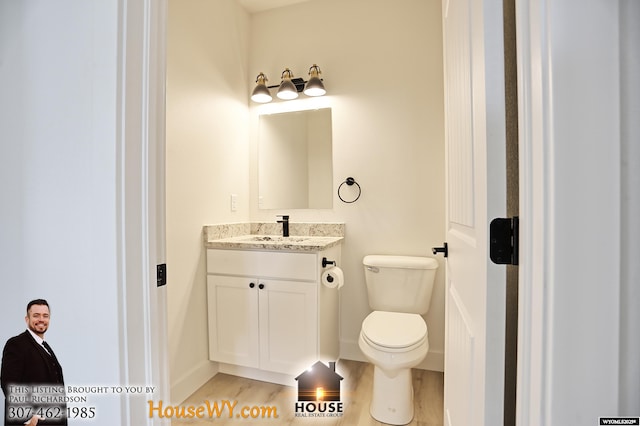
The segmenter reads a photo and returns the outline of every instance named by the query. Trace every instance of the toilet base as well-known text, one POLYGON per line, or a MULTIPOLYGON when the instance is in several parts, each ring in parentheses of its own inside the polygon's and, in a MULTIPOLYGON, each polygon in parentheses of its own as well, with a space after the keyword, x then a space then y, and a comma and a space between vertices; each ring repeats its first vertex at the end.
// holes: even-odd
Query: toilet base
POLYGON ((373 418, 383 423, 395 425, 404 425, 410 423, 414 415, 414 402, 412 382, 412 374, 410 368, 405 368, 398 370, 396 375, 392 378, 386 375, 382 369, 374 365, 374 373, 373 394, 370 409, 370 413, 373 418))

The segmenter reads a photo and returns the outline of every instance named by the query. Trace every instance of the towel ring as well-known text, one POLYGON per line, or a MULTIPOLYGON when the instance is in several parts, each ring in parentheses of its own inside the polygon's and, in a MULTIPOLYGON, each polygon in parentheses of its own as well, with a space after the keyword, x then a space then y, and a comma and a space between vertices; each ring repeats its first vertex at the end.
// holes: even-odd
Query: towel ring
POLYGON ((353 203, 359 199, 362 191, 360 186, 355 180, 353 177, 347 177, 345 181, 341 183, 339 187, 338 188, 338 196, 342 202, 347 203, 353 203), (358 189, 358 194, 354 200, 348 201, 344 199, 343 198, 340 193, 340 191, 344 184, 346 184, 349 186, 356 185, 358 189))

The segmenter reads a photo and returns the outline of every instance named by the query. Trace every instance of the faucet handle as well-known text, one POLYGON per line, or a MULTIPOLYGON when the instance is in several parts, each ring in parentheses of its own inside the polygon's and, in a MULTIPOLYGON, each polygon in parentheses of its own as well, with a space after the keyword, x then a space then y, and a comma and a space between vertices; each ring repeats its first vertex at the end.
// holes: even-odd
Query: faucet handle
POLYGON ((289 237, 289 215, 277 215, 277 217, 282 217, 282 220, 278 220, 277 223, 282 223, 283 233, 283 237, 289 237))

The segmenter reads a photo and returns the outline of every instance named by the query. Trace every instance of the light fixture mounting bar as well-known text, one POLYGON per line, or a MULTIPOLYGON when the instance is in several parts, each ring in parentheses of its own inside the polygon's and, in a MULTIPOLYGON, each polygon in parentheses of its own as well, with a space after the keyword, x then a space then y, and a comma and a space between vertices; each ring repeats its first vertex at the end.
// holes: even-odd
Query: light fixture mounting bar
MULTIPOLYGON (((292 78, 291 81, 296 87, 297 92, 302 92, 304 89, 305 84, 309 83, 308 82, 302 78, 292 78)), ((272 85, 266 87, 270 89, 277 88, 281 85, 277 84, 279 85, 272 85)))

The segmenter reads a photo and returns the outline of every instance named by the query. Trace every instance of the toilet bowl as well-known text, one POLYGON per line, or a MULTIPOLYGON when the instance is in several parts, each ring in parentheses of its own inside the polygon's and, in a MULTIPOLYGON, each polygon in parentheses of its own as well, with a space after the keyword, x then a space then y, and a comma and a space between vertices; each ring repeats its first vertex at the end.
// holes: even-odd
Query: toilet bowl
POLYGON ((386 424, 403 425, 412 421, 414 414, 414 405, 411 369, 425 359, 429 349, 427 325, 422 317, 429 309, 437 263, 435 259, 423 257, 371 255, 363 259, 369 304, 373 311, 364 319, 359 337, 359 347, 366 359, 374 365, 374 377, 370 413, 373 418, 386 424))
POLYGON ((414 407, 411 368, 419 364, 427 355, 429 346, 427 338, 428 334, 426 324, 420 315, 413 314, 379 311, 374 311, 364 319, 359 339, 359 346, 363 354, 374 366, 374 381, 373 394, 370 406, 370 413, 373 418, 384 423, 401 425, 409 423, 414 415, 414 407))

